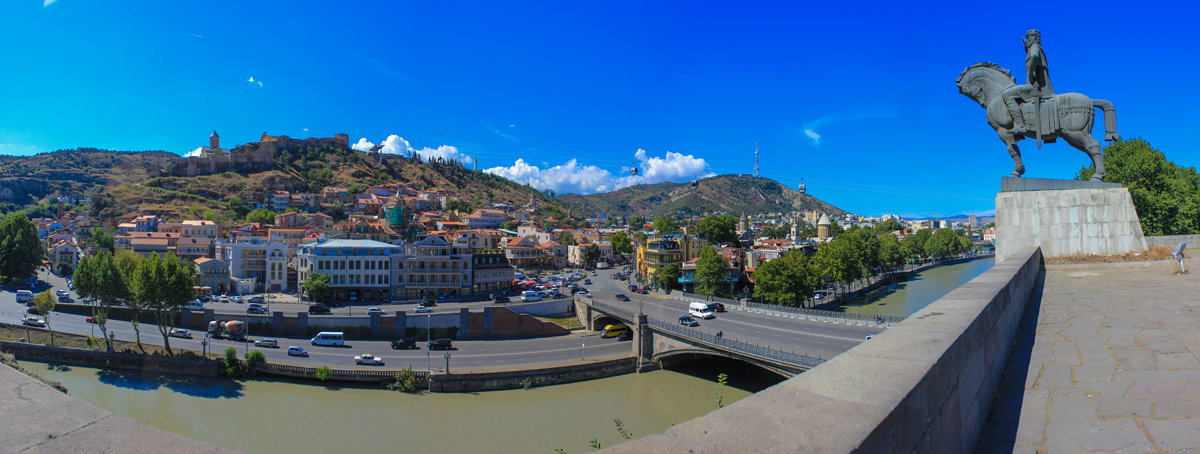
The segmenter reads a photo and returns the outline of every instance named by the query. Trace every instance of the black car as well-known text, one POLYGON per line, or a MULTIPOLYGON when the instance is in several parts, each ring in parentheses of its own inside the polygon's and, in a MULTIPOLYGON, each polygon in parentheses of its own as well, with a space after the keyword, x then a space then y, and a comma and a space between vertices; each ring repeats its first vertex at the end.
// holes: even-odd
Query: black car
POLYGON ((32 314, 39 315, 43 314, 34 306, 32 306, 27 309, 27 313, 32 314))
POLYGON ((330 308, 324 305, 318 304, 308 306, 308 312, 311 314, 327 314, 331 313, 330 308))
POLYGON ((630 301, 630 298, 627 296, 623 294, 618 294, 614 297, 617 299, 623 301, 630 301))
POLYGON ((721 303, 709 303, 708 306, 709 310, 715 313, 718 312, 726 312, 725 306, 721 303))
POLYGON ((405 338, 401 339, 398 339, 391 342, 391 349, 418 349, 416 342, 414 338, 405 338))
POLYGON ((699 322, 689 315, 685 315, 680 317, 678 321, 680 325, 687 326, 691 327, 700 325, 699 322))
POLYGON ((505 304, 511 302, 511 301, 508 297, 504 296, 497 296, 494 300, 495 305, 496 304, 505 304))
POLYGON ((428 350, 450 350, 452 347, 452 343, 451 339, 445 338, 432 340, 428 344, 428 350))

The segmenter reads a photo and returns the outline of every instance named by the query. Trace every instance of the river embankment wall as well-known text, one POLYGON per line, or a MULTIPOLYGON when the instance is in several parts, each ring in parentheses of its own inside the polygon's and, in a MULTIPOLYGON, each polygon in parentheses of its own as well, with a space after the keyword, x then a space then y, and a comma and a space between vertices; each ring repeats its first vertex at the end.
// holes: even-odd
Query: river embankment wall
POLYGON ((705 416, 672 427, 665 432, 609 448, 606 452, 775 452, 783 450, 810 452, 974 452, 1022 316, 1041 275, 1042 259, 1040 248, 1024 248, 989 270, 870 340, 807 372, 705 416))
POLYGON ((11 353, 19 360, 84 366, 105 369, 115 369, 136 371, 146 373, 163 373, 192 375, 214 377, 218 375, 218 361, 201 359, 197 353, 194 358, 142 354, 130 352, 110 352, 101 350, 56 346, 8 341, 0 341, 0 350, 11 353))
POLYGON ((609 377, 636 372, 637 361, 634 357, 617 359, 576 365, 508 372, 462 374, 435 374, 429 376, 428 388, 432 392, 454 393, 502 390, 554 385, 609 377))

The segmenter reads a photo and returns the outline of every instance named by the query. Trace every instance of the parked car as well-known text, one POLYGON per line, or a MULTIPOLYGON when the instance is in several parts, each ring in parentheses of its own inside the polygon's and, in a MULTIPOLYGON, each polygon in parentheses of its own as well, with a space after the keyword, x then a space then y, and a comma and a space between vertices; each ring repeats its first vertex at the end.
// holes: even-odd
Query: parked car
POLYGON ((617 299, 621 301, 630 301, 630 298, 627 296, 623 294, 618 294, 614 297, 617 299))
POLYGON ((583 282, 584 285, 591 285, 594 283, 589 279, 585 279, 583 282))
POLYGON ((216 299, 220 302, 225 303, 230 301, 229 297, 226 295, 221 295, 216 299))
POLYGON ((287 352, 288 356, 296 356, 307 357, 309 356, 306 350, 299 346, 293 345, 289 345, 287 352))
POLYGON ((383 358, 373 356, 372 354, 362 354, 354 357, 355 363, 361 365, 384 365, 383 358))
POLYGON ((68 291, 59 289, 61 290, 55 290, 55 295, 60 297, 69 294, 68 291))
POLYGON ((25 316, 21 322, 25 325, 36 327, 46 327, 45 322, 39 318, 35 316, 25 316))
POLYGON ((276 339, 268 338, 264 338, 266 339, 261 339, 255 342, 255 345, 259 347, 277 348, 279 347, 278 343, 276 339))
POLYGON ((32 314, 38 315, 42 315, 42 313, 38 310, 36 306, 32 306, 27 309, 27 313, 32 314))
POLYGON ((377 313, 381 315, 385 314, 385 311, 376 307, 371 307, 366 310, 366 314, 369 316, 377 313))
POLYGON ((234 296, 229 297, 229 301, 235 303, 242 303, 243 301, 242 297, 236 295, 234 296))
POLYGON ((417 306, 414 310, 415 313, 430 313, 433 311, 431 307, 425 306, 417 306))
POLYGON ((414 338, 401 338, 403 339, 398 339, 391 342, 391 349, 418 349, 416 342, 414 338))
POLYGON ((686 316, 681 316, 678 320, 680 325, 692 327, 699 325, 699 322, 694 318, 688 315, 684 315, 686 316))
POLYGON ((709 310, 713 312, 726 312, 726 310, 725 306, 721 303, 709 303, 708 306, 709 310))
POLYGON ((246 301, 249 303, 254 303, 261 304, 265 302, 265 300, 263 296, 255 296, 250 298, 246 301))
POLYGON ((173 328, 169 331, 168 335, 172 337, 191 339, 192 335, 190 331, 186 329, 180 328, 173 328))
POLYGON ((58 295, 58 302, 63 303, 72 303, 73 301, 72 299, 68 294, 58 295))
POLYGON ((308 307, 309 314, 328 314, 332 312, 329 307, 322 304, 313 304, 308 307))
POLYGON ((446 338, 442 338, 433 340, 428 343, 428 350, 448 350, 452 348, 452 343, 451 339, 446 338))

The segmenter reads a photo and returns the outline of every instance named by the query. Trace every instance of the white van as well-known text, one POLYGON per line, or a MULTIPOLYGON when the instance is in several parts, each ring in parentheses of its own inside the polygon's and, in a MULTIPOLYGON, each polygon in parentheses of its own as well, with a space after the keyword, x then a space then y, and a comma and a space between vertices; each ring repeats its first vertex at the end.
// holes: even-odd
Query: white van
POLYGON ((18 290, 16 296, 16 301, 19 303, 26 303, 34 301, 34 294, 29 290, 18 290))
POLYGON ((689 306, 689 315, 703 319, 707 319, 714 318, 715 316, 706 303, 698 302, 692 302, 689 306))
POLYGON ((315 346, 344 346, 344 336, 343 332, 319 332, 315 337, 311 339, 311 344, 315 346))
POLYGON ((539 295, 537 291, 531 290, 527 290, 523 292, 521 298, 523 302, 530 302, 537 301, 541 300, 541 296, 539 295))
POLYGON ((205 306, 203 302, 199 301, 198 299, 194 299, 186 304, 185 308, 192 310, 196 310, 201 311, 205 310, 205 306))

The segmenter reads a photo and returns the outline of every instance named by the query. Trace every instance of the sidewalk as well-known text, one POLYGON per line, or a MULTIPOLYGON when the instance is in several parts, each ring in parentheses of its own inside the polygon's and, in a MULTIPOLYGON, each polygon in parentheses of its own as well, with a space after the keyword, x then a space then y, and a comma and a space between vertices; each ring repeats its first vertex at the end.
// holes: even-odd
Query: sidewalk
POLYGON ((1044 274, 1044 286, 1028 306, 978 449, 982 452, 1169 452, 1200 450, 1200 297, 1200 273, 1177 275, 1178 262, 1160 261, 1121 268, 1049 269, 1044 274))

